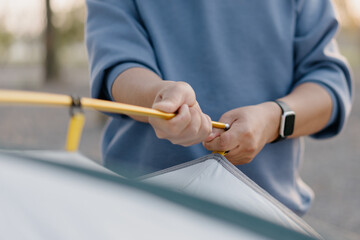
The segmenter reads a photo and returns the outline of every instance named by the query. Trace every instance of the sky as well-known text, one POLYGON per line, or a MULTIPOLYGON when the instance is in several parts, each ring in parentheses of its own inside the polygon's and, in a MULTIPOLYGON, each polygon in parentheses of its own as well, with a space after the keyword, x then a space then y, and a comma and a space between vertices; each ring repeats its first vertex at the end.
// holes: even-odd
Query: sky
MULTIPOLYGON (((44 0, 0 0, 0 28, 5 28, 12 33, 16 35, 34 36, 38 35, 42 31, 44 24, 44 0)), ((70 9, 74 6, 76 6, 84 4, 85 0, 51 0, 51 4, 52 8, 55 12, 59 12, 66 11, 70 9)), ((356 16, 357 20, 360 25, 360 0, 347 0, 349 5, 348 11, 354 16, 356 16)))
MULTIPOLYGON (((45 5, 44 0, 0 0, 0 27, 5 27, 9 31, 17 35, 25 35, 34 36, 38 35, 42 31, 44 24, 44 13, 45 5)), ((85 0, 51 0, 51 6, 54 12, 58 12, 67 11, 73 7, 84 4, 85 0)))
POLYGON ((348 10, 356 19, 360 24, 360 0, 348 0, 349 4, 349 8, 348 10))

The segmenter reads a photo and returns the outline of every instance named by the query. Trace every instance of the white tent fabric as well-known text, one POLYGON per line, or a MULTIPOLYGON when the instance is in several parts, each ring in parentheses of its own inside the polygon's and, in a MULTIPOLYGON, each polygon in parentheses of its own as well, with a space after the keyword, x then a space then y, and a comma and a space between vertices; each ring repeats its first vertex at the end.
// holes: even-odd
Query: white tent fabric
MULTIPOLYGON (((144 183, 134 182, 124 179, 96 164, 80 154, 74 153, 43 151, 11 152, 0 150, 0 239, 154 239, 296 239, 311 239, 318 236, 307 231, 307 235, 298 233, 261 219, 241 212, 236 209, 232 209, 206 201, 144 183)), ((206 165, 208 169, 218 169, 221 175, 222 170, 216 167, 220 161, 208 157, 197 161, 206 165)), ((167 174, 176 174, 177 170, 168 172, 163 175, 168 179, 167 174)), ((203 171, 199 169, 191 172, 196 175, 203 171)), ((304 226, 298 223, 298 230, 303 230, 304 226)), ((178 171, 190 169, 183 166, 178 171)), ((252 193, 254 198, 259 198, 256 193, 252 193)), ((285 222, 291 221, 292 217, 288 217, 285 222)), ((157 181, 163 176, 157 174, 157 181)), ((276 206, 271 211, 277 212, 276 206)), ((269 212, 263 212, 267 215, 272 216, 269 212)), ((260 209, 256 215, 261 215, 260 209)), ((155 181, 155 175, 151 181, 155 181)), ((201 166, 196 164, 192 166, 201 166)))
POLYGON ((224 157, 218 154, 212 154, 190 162, 157 172, 143 177, 143 181, 150 183, 168 187, 174 190, 213 201, 217 203, 237 209, 292 229, 313 236, 319 237, 315 231, 299 217, 257 185, 224 157))

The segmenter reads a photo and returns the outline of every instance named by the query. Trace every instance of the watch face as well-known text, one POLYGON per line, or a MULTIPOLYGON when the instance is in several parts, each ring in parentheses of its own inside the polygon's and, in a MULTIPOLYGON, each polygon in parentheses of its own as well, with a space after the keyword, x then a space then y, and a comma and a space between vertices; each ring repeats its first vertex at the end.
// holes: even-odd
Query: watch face
POLYGON ((294 129, 295 118, 295 114, 289 114, 285 116, 284 129, 284 133, 283 131, 284 136, 288 136, 292 134, 294 129))

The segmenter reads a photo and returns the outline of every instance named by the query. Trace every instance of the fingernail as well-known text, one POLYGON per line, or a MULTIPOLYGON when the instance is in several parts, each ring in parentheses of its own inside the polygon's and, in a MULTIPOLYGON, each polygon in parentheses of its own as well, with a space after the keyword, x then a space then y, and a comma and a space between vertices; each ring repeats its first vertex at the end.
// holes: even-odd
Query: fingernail
POLYGON ((213 132, 211 132, 209 136, 209 137, 213 138, 217 135, 213 132))
POLYGON ((175 109, 174 108, 174 107, 171 101, 165 100, 163 101, 161 101, 153 104, 153 108, 161 111, 168 112, 173 112, 177 110, 175 109))
POLYGON ((212 132, 213 133, 209 133, 211 134, 207 137, 206 141, 208 142, 212 140, 216 137, 216 134, 212 132))

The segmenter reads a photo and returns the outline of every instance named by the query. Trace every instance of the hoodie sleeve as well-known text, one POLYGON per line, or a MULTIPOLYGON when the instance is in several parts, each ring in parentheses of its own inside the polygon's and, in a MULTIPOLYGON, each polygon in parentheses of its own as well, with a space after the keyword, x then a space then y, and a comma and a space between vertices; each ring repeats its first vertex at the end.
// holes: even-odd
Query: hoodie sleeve
POLYGON ((314 1, 308 0, 297 0, 297 13, 294 46, 294 59, 295 63, 294 74, 294 87, 306 82, 314 82, 324 87, 329 93, 333 102, 333 106, 331 118, 326 127, 323 130, 311 136, 315 138, 322 138, 331 137, 337 134, 342 130, 349 115, 351 108, 353 95, 352 84, 353 86, 349 67, 344 57, 340 54, 334 37, 337 31, 339 25, 332 5, 330 0, 318 0, 314 1))
POLYGON ((111 90, 113 82, 119 74, 127 69, 134 67, 141 67, 149 69, 160 75, 151 43, 147 32, 138 14, 136 6, 133 0, 86 0, 88 12, 85 31, 85 36, 90 68, 91 86, 91 97, 109 100, 113 100, 111 94, 111 90))

